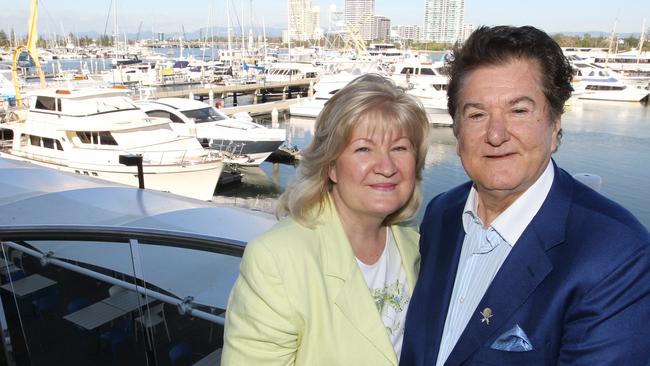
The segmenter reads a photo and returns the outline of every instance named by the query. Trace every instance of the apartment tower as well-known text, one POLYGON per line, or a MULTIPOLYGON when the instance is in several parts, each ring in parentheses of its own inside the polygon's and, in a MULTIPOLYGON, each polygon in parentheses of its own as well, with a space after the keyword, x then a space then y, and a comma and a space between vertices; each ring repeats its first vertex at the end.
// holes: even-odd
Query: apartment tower
POLYGON ((465 0, 425 0, 424 21, 422 39, 425 41, 445 43, 454 43, 463 39, 463 33, 465 4, 465 0))
POLYGON ((372 0, 345 0, 345 6, 344 15, 345 23, 352 28, 356 29, 364 40, 371 40, 373 35, 374 6, 376 1, 372 0))
POLYGON ((320 25, 320 8, 317 6, 312 6, 311 0, 288 0, 289 35, 291 36, 291 40, 298 41, 303 41, 316 39, 320 25))

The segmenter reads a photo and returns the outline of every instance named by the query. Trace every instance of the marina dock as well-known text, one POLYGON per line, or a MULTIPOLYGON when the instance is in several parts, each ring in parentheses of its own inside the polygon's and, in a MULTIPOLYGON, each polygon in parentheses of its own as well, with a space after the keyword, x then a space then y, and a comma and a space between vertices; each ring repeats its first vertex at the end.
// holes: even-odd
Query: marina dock
POLYGON ((263 103, 267 94, 276 93, 282 93, 282 99, 291 98, 291 93, 297 89, 309 89, 319 79, 315 78, 304 78, 304 79, 282 82, 263 82, 250 84, 234 85, 223 85, 213 84, 206 86, 193 87, 189 85, 187 89, 165 90, 156 90, 151 92, 149 97, 153 99, 175 97, 187 98, 191 94, 196 98, 201 100, 210 98, 210 94, 216 97, 223 99, 227 97, 254 93, 254 98, 253 103, 257 104, 257 97, 261 95, 263 103))

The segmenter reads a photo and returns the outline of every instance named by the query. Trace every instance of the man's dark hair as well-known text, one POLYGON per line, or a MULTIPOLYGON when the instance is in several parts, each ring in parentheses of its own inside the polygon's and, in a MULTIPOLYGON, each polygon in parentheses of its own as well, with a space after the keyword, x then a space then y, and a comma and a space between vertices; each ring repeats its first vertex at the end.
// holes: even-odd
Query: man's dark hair
POLYGON ((563 114, 565 102, 569 99, 573 90, 571 85, 572 73, 572 67, 559 46, 551 37, 544 32, 532 26, 513 27, 509 26, 498 26, 492 27, 482 26, 475 30, 463 44, 455 46, 453 52, 453 58, 450 62, 450 81, 448 87, 448 111, 454 119, 454 132, 457 133, 456 115, 462 83, 468 73, 480 67, 499 65, 515 60, 535 60, 539 65, 543 92, 550 106, 550 116, 554 120, 563 114))

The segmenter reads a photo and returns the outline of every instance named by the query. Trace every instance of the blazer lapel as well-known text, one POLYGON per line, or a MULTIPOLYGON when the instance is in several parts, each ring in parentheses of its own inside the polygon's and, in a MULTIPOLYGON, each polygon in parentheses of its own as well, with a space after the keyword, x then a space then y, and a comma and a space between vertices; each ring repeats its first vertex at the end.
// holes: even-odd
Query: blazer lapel
POLYGON ((464 237, 464 231, 462 223, 462 211, 464 204, 464 200, 446 210, 443 215, 441 223, 440 238, 428 238, 429 244, 434 246, 428 255, 430 259, 428 265, 433 265, 434 270, 428 274, 432 283, 429 296, 430 304, 425 324, 431 324, 426 329, 426 342, 431 346, 427 350, 426 364, 435 365, 440 344, 455 280, 455 274, 457 270, 464 237))
POLYGON ((449 357, 444 365, 457 365, 462 363, 475 351, 489 340, 524 302, 553 269, 552 264, 545 251, 565 241, 566 222, 572 199, 572 178, 565 172, 557 167, 553 160, 555 176, 551 189, 544 203, 515 245, 490 285, 449 357), (480 312, 489 307, 493 315, 490 319, 490 323, 482 322, 483 317, 480 312))
POLYGON ((513 249, 492 282, 470 319, 465 329, 445 364, 450 365, 460 364, 465 360, 499 330, 510 317, 521 305, 552 270, 552 266, 544 250, 532 231, 527 229, 513 249), (490 308, 492 315, 487 323, 481 313, 486 308, 490 308))
POLYGON ((370 292, 361 272, 358 268, 350 245, 334 207, 331 201, 325 205, 322 220, 317 230, 320 237, 324 271, 325 275, 337 278, 340 282, 340 288, 333 290, 335 304, 355 328, 390 362, 396 366, 396 356, 388 335, 370 292))

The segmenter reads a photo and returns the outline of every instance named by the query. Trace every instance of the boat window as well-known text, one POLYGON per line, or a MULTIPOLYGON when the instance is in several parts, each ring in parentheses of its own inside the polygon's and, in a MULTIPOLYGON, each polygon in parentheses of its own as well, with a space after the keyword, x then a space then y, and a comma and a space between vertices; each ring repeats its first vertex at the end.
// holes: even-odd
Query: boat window
POLYGON ((2 141, 9 140, 13 140, 13 136, 14 136, 13 130, 9 129, 0 129, 0 133, 1 137, 0 137, 2 141))
POLYGON ((41 146, 40 141, 40 137, 38 136, 31 135, 29 136, 30 140, 30 144, 34 146, 41 146))
POLYGON ((106 97, 88 99, 70 99, 66 100, 66 113, 70 115, 79 116, 91 115, 103 113, 116 112, 120 112, 126 110, 133 110, 138 108, 128 97, 116 96, 106 97))
POLYGON ((35 108, 44 110, 55 111, 56 109, 56 105, 55 98, 51 97, 42 96, 38 96, 36 100, 35 108))
POLYGON ((420 74, 423 75, 436 75, 435 71, 433 69, 429 68, 421 68, 420 70, 420 74))
POLYGON ((117 143, 109 131, 102 131, 100 132, 99 133, 99 140, 101 145, 118 145, 117 143))
MULTIPOLYGON (((171 113, 167 111, 161 110, 152 110, 145 113, 150 117, 172 119, 172 117, 174 117, 178 120, 178 117, 175 116, 171 113)), ((178 121, 179 122, 183 123, 181 122, 183 121, 178 121)), ((178 122, 177 121, 173 121, 176 122, 178 122)))
POLYGON ((79 138, 82 143, 86 144, 91 143, 91 137, 90 132, 86 131, 77 131, 76 134, 79 138))
POLYGON ((402 69, 401 74, 403 74, 412 75, 414 72, 412 67, 406 67, 402 69))
POLYGON ((60 142, 61 141, 55 140, 56 144, 56 149, 62 151, 63 151, 63 148, 60 142))
POLYGON ((42 139, 43 143, 43 147, 46 148, 50 149, 54 149, 54 139, 50 138, 43 137, 42 139))
POLYGON ((225 117, 210 107, 203 108, 194 110, 182 111, 185 116, 189 118, 194 119, 195 123, 211 122, 216 121, 224 120, 225 117))

